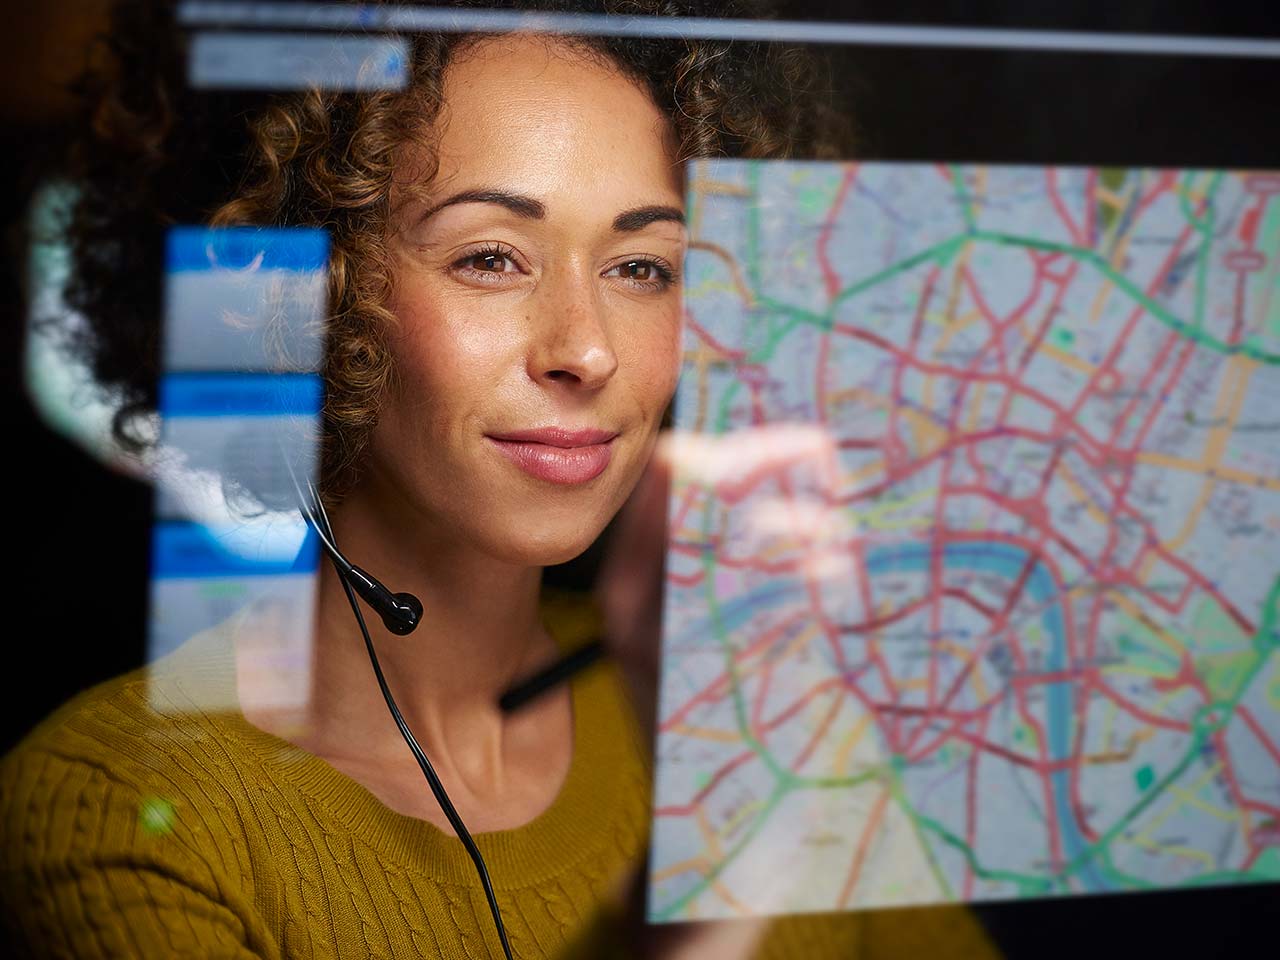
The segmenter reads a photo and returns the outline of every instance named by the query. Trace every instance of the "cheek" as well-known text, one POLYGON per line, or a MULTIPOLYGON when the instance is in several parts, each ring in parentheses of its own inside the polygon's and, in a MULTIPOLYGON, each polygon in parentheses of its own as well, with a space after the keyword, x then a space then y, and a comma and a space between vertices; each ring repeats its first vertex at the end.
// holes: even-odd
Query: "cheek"
POLYGON ((645 325, 632 344, 634 371, 632 382, 637 397, 643 397, 646 407, 656 406, 659 416, 674 392, 682 363, 682 308, 677 305, 664 315, 659 322, 645 325))
POLYGON ((456 406, 479 388, 492 387, 510 365, 512 337, 509 318, 492 316, 475 303, 455 302, 422 284, 407 286, 397 299, 394 309, 400 327, 393 335, 391 347, 402 399, 418 407, 456 406))

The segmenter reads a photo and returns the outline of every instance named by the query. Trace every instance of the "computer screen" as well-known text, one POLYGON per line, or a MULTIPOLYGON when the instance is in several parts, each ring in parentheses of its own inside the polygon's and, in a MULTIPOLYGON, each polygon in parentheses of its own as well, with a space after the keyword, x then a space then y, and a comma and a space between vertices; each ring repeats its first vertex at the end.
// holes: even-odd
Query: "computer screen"
MULTIPOLYGON (((971 904, 1008 955, 1100 952, 1089 925, 1185 907, 1207 918, 1201 934, 1134 927, 1105 949, 1212 942, 1214 925, 1244 928, 1280 880, 1280 140, 1280 22, 1269 12, 1070 8, 955 15, 921 4, 718 4, 508 3, 418 4, 184 0, 59 8, 30 56, 42 71, 60 37, 79 37, 51 108, 14 86, 14 377, 30 448, 11 502, 31 519, 17 550, 66 572, 121 642, 60 671, 52 653, 7 742, 90 682, 170 657, 192 638, 253 621, 240 652, 238 695, 200 708, 308 714, 322 691, 323 574, 352 565, 332 541, 326 504, 343 532, 421 524, 425 552, 452 557, 458 530, 495 554, 493 524, 574 532, 541 576, 547 587, 588 595, 609 552, 626 489, 600 508, 556 499, 607 470, 609 455, 529 450, 602 447, 613 439, 498 437, 525 484, 546 483, 514 519, 433 460, 467 397, 515 397, 511 382, 452 375, 461 397, 438 409, 423 387, 441 364, 414 338, 413 290, 388 238, 400 211, 472 203, 502 206, 515 222, 555 221, 547 200, 488 189, 446 196, 460 160, 433 152, 443 130, 485 127, 448 103, 447 73, 487 43, 523 38, 612 66, 661 113, 680 204, 636 209, 612 221, 617 235, 670 227, 681 263, 650 247, 594 271, 619 283, 578 302, 560 292, 518 314, 559 317, 568 332, 521 353, 521 376, 646 284, 680 287, 671 399, 655 449, 668 471, 650 698, 652 783, 645 781, 643 918, 650 925, 971 904), (389 504, 428 474, 464 506, 421 503, 377 521, 342 521, 343 497, 363 483, 389 504), (384 422, 421 427, 421 478, 373 455, 384 422), (411 366, 386 360, 388 342, 414 342, 411 366), (72 536, 88 542, 93 563, 66 563, 72 536)), ((449 304, 450 363, 526 335, 485 320, 510 272, 565 279, 582 266, 559 239, 532 257, 505 225, 466 254, 492 275, 449 304)), ((545 397, 586 380, 590 366, 536 380, 545 397)), ((617 349, 653 382, 657 360, 617 349)), ((538 135, 552 157, 563 131, 548 121, 538 135)), ((525 92, 497 81, 486 95, 516 102, 525 92)))

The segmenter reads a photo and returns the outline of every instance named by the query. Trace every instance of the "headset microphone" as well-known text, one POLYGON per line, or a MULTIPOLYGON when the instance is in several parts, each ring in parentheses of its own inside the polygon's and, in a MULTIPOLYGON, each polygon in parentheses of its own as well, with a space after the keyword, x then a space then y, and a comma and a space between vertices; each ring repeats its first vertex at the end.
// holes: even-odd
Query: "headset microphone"
POLYGON ((410 634, 419 623, 423 612, 423 604, 415 595, 405 592, 393 593, 375 577, 347 560, 333 541, 326 525, 323 530, 311 512, 304 509, 304 515, 332 560, 340 576, 378 614, 389 631, 399 636, 410 634))
POLYGON ((354 589, 380 616, 387 629, 394 634, 401 636, 411 633, 419 623, 423 612, 422 602, 413 594, 405 592, 393 593, 374 577, 343 558, 340 562, 345 577, 354 589))
POLYGON ((405 636, 413 632, 420 622, 424 609, 420 600, 413 594, 406 592, 393 593, 373 575, 351 563, 337 547, 322 504, 313 483, 307 483, 310 496, 304 494, 291 465, 286 457, 284 462, 292 480, 297 499, 297 505, 309 529, 313 531, 330 557, 340 577, 378 614, 389 631, 397 636, 405 636))

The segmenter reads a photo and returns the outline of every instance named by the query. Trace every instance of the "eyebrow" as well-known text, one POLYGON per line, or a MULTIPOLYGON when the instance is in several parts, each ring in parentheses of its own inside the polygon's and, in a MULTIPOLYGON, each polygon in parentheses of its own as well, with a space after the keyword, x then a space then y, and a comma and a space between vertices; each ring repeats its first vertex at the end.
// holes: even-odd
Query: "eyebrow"
MULTIPOLYGON (((427 210, 418 221, 424 223, 441 210, 449 206, 467 203, 487 203, 496 204, 525 219, 540 220, 546 217, 546 206, 541 202, 531 197, 500 190, 481 189, 463 191, 446 198, 427 210)), ((619 214, 612 221, 612 229, 616 232, 635 232, 654 222, 673 222, 682 225, 685 221, 683 211, 676 207, 660 205, 637 207, 619 214)))
POLYGON ((422 215, 419 222, 424 223, 441 210, 449 206, 467 203, 490 203, 502 206, 518 216, 528 219, 543 219, 546 214, 546 208, 541 202, 530 197, 499 190, 468 190, 453 195, 433 206, 422 215))
POLYGON ((613 221, 613 230, 619 232, 634 232, 652 223, 659 222, 672 222, 683 225, 685 221, 683 211, 675 207, 656 205, 637 208, 619 214, 613 221))

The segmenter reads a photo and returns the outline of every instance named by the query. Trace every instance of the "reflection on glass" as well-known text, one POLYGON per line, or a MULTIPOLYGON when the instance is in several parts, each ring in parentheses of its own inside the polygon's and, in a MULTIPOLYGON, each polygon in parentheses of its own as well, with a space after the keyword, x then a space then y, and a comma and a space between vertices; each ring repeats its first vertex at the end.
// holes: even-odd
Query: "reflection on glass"
POLYGON ((320 378, 327 242, 324 232, 312 229, 180 228, 170 231, 167 246, 165 364, 160 389, 161 440, 151 462, 157 488, 152 564, 151 658, 171 652, 193 635, 220 625, 233 631, 240 674, 239 703, 228 689, 215 695, 228 701, 196 703, 200 709, 282 709, 302 704, 308 694, 317 550, 298 511, 298 490, 316 477, 322 386, 320 378))

